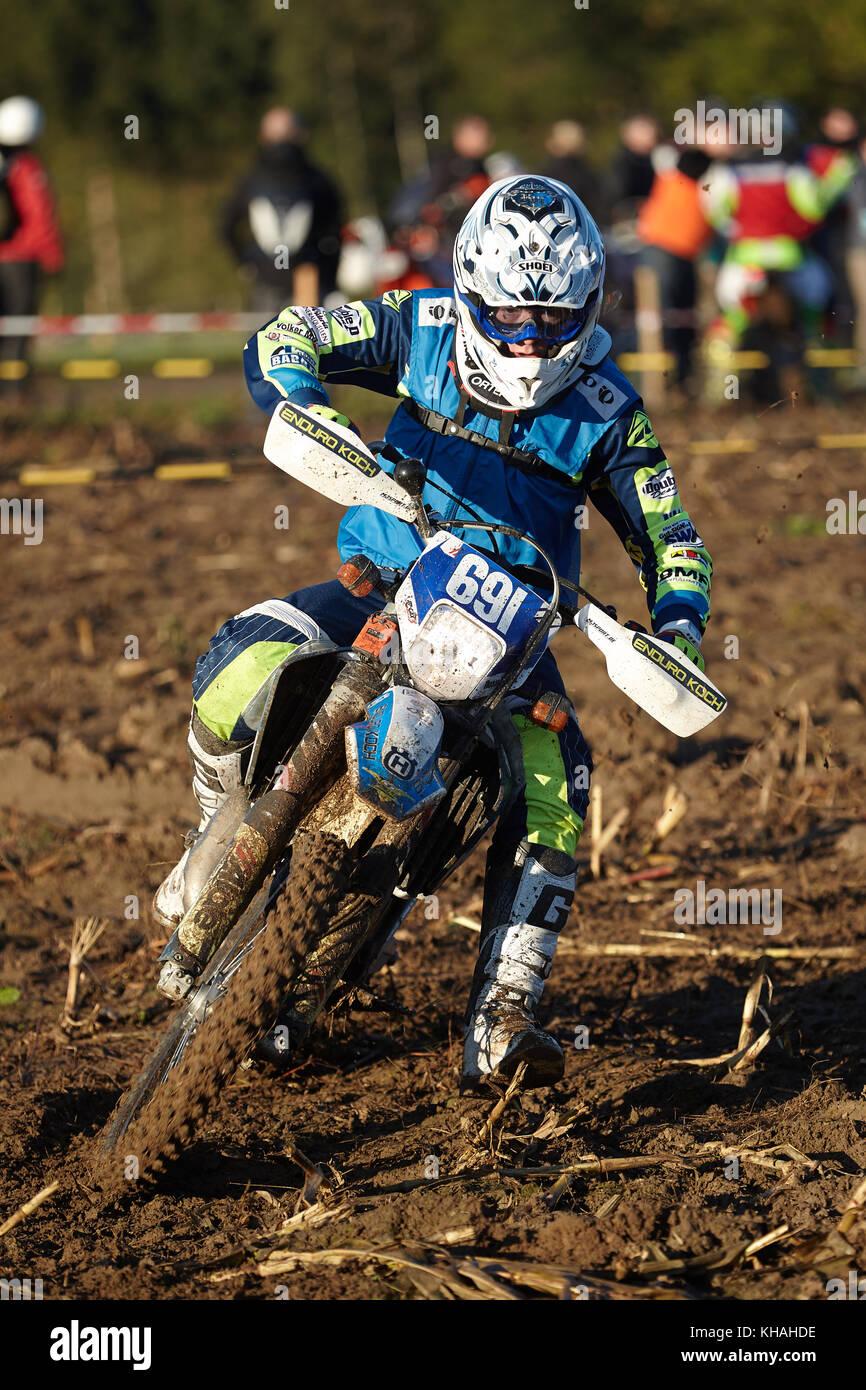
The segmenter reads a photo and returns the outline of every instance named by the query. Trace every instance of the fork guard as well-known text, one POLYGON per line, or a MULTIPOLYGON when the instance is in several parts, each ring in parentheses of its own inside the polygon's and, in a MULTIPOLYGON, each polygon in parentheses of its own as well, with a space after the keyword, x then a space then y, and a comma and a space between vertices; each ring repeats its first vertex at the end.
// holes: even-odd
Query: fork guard
POLYGON ((185 914, 170 944, 176 952, 172 959, 189 973, 198 975, 280 859, 299 824, 340 764, 342 750, 340 735, 351 720, 356 720, 382 681, 373 666, 357 665, 344 670, 293 752, 274 787, 256 799, 208 879, 200 896, 185 914), (190 960, 197 962, 197 970, 191 969, 190 960))

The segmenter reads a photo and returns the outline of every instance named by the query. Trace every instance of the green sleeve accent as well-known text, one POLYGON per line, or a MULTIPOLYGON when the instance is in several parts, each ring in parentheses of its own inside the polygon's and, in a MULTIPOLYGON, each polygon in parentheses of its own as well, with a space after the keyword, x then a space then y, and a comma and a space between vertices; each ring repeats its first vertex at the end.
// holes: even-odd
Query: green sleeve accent
MULTIPOLYGON (((679 595, 701 595, 703 613, 700 620, 704 625, 708 621, 712 566, 712 560, 681 501, 678 491, 668 492, 663 483, 665 479, 673 479, 668 461, 663 458, 660 462, 636 470, 634 476, 635 489, 646 528, 646 537, 651 547, 656 584, 651 616, 654 620, 662 600, 679 595), (680 528, 680 538, 676 537, 674 528, 680 528)), ((647 589, 645 570, 647 562, 646 552, 638 556, 639 547, 636 543, 633 550, 627 545, 630 554, 640 566, 640 582, 647 589)))
POLYGON ((281 395, 293 398, 297 392, 300 404, 307 404, 307 396, 328 403, 328 396, 322 382, 336 381, 356 385, 393 397, 396 392, 399 374, 409 357, 412 337, 414 294, 394 291, 389 299, 356 300, 333 308, 290 306, 257 334, 249 349, 256 352, 259 369, 264 380, 274 385, 281 395))
POLYGON ((635 483, 640 506, 645 520, 647 533, 653 552, 659 580, 656 596, 656 607, 659 600, 681 588, 698 589, 708 598, 709 592, 709 575, 712 570, 711 558, 703 545, 677 492, 658 498, 644 492, 643 486, 648 479, 657 478, 670 468, 665 459, 661 465, 636 470, 635 483), (668 540, 663 533, 674 527, 692 529, 697 540, 668 540), (663 582, 662 576, 673 569, 677 571, 677 583, 663 582), (690 558, 686 551, 693 551, 698 558, 690 558))
POLYGON ((258 363, 263 377, 274 385, 286 397, 300 389, 313 388, 324 399, 328 399, 318 379, 320 349, 314 334, 297 307, 288 306, 280 311, 276 318, 259 331, 256 337, 258 363))
POLYGON ((412 297, 411 291, 398 289, 394 289, 386 292, 382 295, 382 306, 392 309, 399 314, 401 304, 412 297))
POLYGON ((342 307, 357 312, 360 317, 360 325, 353 325, 353 330, 348 329, 340 322, 339 311, 328 313, 330 329, 330 343, 322 345, 320 353, 325 354, 336 348, 349 346, 374 339, 376 335, 376 325, 370 310, 363 301, 356 301, 342 307))

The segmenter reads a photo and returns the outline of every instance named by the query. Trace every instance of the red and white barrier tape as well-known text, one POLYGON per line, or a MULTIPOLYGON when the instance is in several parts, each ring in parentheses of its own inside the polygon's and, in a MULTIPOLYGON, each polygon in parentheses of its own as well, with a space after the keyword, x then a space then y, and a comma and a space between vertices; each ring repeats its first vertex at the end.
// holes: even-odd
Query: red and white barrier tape
POLYGON ((235 312, 193 313, 93 314, 59 316, 41 315, 19 316, 0 316, 0 335, 5 337, 110 335, 117 334, 166 334, 208 331, 227 331, 250 334, 265 322, 267 316, 261 313, 235 312))

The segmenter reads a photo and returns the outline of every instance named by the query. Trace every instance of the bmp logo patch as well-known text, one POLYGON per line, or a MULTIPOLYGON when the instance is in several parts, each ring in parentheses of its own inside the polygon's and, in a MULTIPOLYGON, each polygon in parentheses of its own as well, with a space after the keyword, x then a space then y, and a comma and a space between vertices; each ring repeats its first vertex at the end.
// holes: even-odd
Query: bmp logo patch
POLYGON ((641 634, 635 634, 631 642, 636 650, 656 664, 697 698, 718 712, 723 711, 727 703, 726 699, 717 691, 694 675, 674 660, 669 652, 665 651, 641 634))
POLYGON ((281 408, 279 417, 288 424, 306 435, 316 443, 326 448, 370 478, 376 477, 381 471, 376 463, 355 449, 347 442, 307 416, 303 415, 287 402, 281 408))

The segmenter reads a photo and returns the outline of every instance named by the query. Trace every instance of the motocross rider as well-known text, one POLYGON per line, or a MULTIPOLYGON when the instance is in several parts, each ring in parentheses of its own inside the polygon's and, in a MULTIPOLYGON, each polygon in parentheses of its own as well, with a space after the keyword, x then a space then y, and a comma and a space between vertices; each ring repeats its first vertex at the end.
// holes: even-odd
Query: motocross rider
MULTIPOLYGON (((636 390, 608 358, 612 339, 600 326, 606 254, 599 230, 586 208, 566 185, 552 179, 520 174, 491 185, 468 211, 454 248, 454 292, 396 290, 334 309, 287 307, 248 342, 244 353, 247 384, 255 401, 269 414, 284 397, 330 421, 351 424, 329 404, 324 381, 352 382, 400 400, 385 438, 401 453, 426 463, 425 502, 448 520, 466 503, 479 520, 516 525, 540 541, 563 577, 577 581, 582 510, 588 497, 616 531, 640 574, 654 632, 704 668, 699 648, 709 613, 711 559, 680 500, 675 480, 636 390)), ((532 672, 512 712, 525 762, 526 790, 497 823, 488 853, 480 949, 465 1020, 463 1082, 510 1077, 521 1060, 528 1063, 524 1086, 550 1085, 564 1074, 561 1045, 538 1025, 537 1010, 575 890, 575 854, 588 804, 591 757, 573 712, 560 733, 531 721, 528 714, 540 692, 566 692, 549 649, 532 672)), ((350 645, 367 616, 384 606, 381 594, 359 599, 333 580, 259 603, 226 622, 196 665, 189 742, 203 829, 228 792, 242 782, 269 683, 280 663, 302 644, 322 634, 350 645)), ((344 514, 337 542, 343 560, 363 551, 388 580, 418 557, 409 527, 371 506, 354 506, 344 514)), ((156 893, 154 909, 161 924, 174 928, 182 916, 184 856, 156 893)), ((537 565, 537 553, 525 542, 498 536, 501 555, 508 564, 537 565)), ((454 532, 479 549, 492 549, 484 532, 454 532)))

